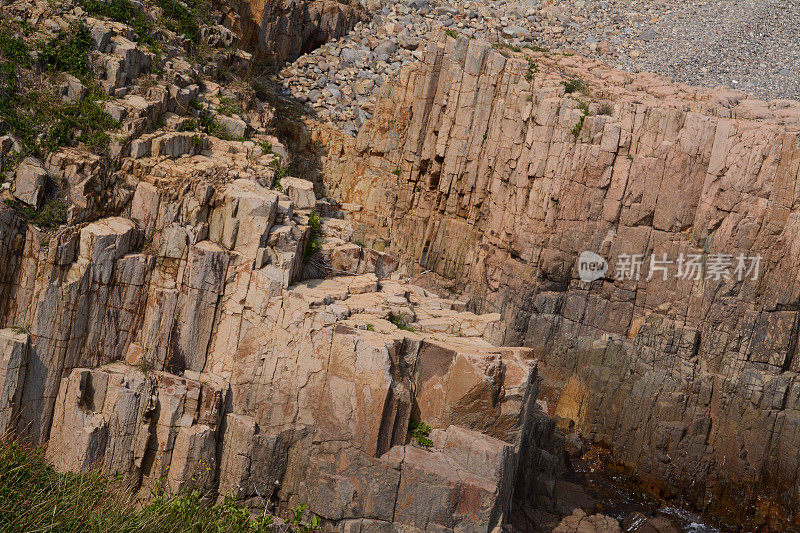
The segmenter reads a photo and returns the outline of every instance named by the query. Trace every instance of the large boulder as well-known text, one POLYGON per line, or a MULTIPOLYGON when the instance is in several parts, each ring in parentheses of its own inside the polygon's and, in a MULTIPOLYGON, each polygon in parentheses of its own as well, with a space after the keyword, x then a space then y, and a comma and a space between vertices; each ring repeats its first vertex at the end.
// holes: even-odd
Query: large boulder
POLYGON ((42 164, 38 159, 31 157, 26 157, 20 164, 17 170, 14 182, 13 193, 17 199, 38 209, 41 205, 44 199, 45 188, 47 183, 47 172, 42 164))

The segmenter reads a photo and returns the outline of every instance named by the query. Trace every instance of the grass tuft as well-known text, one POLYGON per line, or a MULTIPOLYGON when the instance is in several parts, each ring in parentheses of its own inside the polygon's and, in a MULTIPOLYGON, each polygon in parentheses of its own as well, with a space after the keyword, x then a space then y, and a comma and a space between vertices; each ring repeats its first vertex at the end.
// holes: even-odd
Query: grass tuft
POLYGON ((88 53, 92 44, 92 34, 84 22, 75 22, 66 30, 62 30, 48 42, 39 55, 39 63, 42 70, 68 72, 79 77, 85 77, 91 74, 88 58, 88 53))
POLYGON ((563 87, 564 85, 565 94, 571 94, 577 92, 584 93, 587 91, 588 87, 585 82, 581 79, 577 77, 574 77, 562 82, 563 87))
POLYGON ((418 445, 428 448, 433 446, 433 442, 430 438, 431 427, 422 421, 417 422, 412 420, 410 425, 412 436, 418 445))
MULTIPOLYGON (((7 439, 0 439, 0 530, 10 532, 53 531, 98 533, 110 531, 126 533, 142 532, 149 533, 265 533, 273 531, 273 517, 265 512, 255 514, 229 496, 219 503, 212 504, 206 494, 196 488, 177 494, 170 494, 160 485, 152 494, 152 499, 143 505, 134 500, 121 476, 106 476, 98 472, 60 473, 45 461, 44 448, 26 446, 7 439)), ((308 513, 306 505, 301 505, 290 511, 286 530, 295 533, 304 533, 319 530, 319 518, 308 513)))
POLYGON ((305 248, 303 260, 308 261, 311 257, 322 249, 322 220, 315 211, 311 211, 308 222, 310 230, 309 238, 305 248))
POLYGON ((24 219, 28 222, 38 227, 48 229, 56 228, 66 223, 67 217, 67 205, 61 200, 54 198, 49 198, 39 210, 18 200, 6 199, 4 202, 7 206, 12 208, 24 219))
POLYGON ((401 313, 395 314, 394 312, 390 312, 387 318, 389 322, 393 324, 399 329, 412 332, 415 330, 410 325, 412 318, 409 314, 401 313))
POLYGON ((130 25, 134 30, 141 43, 150 44, 154 42, 151 35, 154 26, 151 18, 145 13, 143 9, 129 0, 84 0, 82 4, 84 10, 90 15, 97 17, 104 17, 114 21, 130 25))

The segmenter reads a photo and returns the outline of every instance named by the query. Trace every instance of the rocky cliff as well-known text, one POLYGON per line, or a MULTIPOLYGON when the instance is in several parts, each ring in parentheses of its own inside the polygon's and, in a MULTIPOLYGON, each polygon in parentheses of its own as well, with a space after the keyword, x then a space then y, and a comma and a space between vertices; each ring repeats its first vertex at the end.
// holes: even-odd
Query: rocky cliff
POLYGON ((541 401, 550 415, 594 442, 610 447, 616 460, 632 468, 645 486, 663 495, 682 494, 706 511, 781 528, 780 516, 796 517, 800 415, 797 346, 798 322, 798 169, 800 165, 800 104, 787 101, 762 102, 735 91, 698 89, 669 82, 653 75, 620 73, 591 60, 527 48, 504 48, 461 37, 427 45, 423 60, 382 90, 372 116, 354 140, 320 128, 313 138, 324 145, 322 187, 347 208, 358 240, 396 255, 401 269, 417 274, 416 281, 448 291, 475 311, 502 314, 504 344, 528 346, 540 361, 539 371, 544 377, 541 401), (592 282, 581 281, 577 260, 583 251, 595 252, 610 263, 592 282), (760 257, 757 273, 752 261, 737 272, 738 261, 760 257), (698 269, 685 273, 690 256, 698 269))
MULTIPOLYGON (((513 495, 533 496, 542 489, 536 475, 547 458, 538 447, 553 431, 536 410, 538 379, 532 349, 498 346, 504 335, 499 315, 470 313, 462 301, 441 298, 397 273, 393 256, 354 241, 352 227, 336 204, 315 196, 312 182, 291 176, 287 148, 270 134, 276 110, 232 74, 250 69, 251 54, 235 48, 236 38, 223 24, 197 26, 195 42, 168 29, 201 18, 172 4, 147 5, 165 26, 156 29, 140 17, 129 27, 118 13, 92 3, 96 18, 71 3, 35 6, 21 1, 8 7, 0 35, 0 58, 3 62, 0 151, 4 183, 0 189, 0 418, 3 434, 46 446, 46 457, 60 470, 92 470, 122 474, 142 498, 162 488, 175 492, 198 488, 208 497, 236 496, 260 511, 284 515, 305 503, 329 531, 495 531, 509 520, 513 495), (92 118, 103 124, 58 122, 78 107, 78 120, 92 118), (49 38, 55 57, 45 61, 47 50, 29 48, 49 38), (31 101, 47 104, 48 115, 32 115, 31 101), (43 119, 32 137, 24 116, 43 119)), ((134 4, 114 4, 142 17, 134 4)))
POLYGON ((232 1, 218 0, 214 3, 224 14, 223 25, 235 32, 240 39, 241 47, 258 54, 261 59, 275 64, 293 60, 327 42, 340 38, 352 30, 359 22, 367 20, 368 14, 358 2, 342 2, 334 0, 291 1, 281 0, 232 1))

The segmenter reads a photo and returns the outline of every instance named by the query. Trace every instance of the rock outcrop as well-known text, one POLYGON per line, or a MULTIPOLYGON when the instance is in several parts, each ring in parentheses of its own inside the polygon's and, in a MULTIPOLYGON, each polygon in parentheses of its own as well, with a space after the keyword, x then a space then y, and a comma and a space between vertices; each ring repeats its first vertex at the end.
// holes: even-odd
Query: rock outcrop
MULTIPOLYGON (((174 491, 197 488, 284 513, 304 502, 330 530, 491 531, 508 521, 514 488, 525 483, 537 442, 530 440, 538 383, 531 349, 496 347, 503 334, 499 316, 468 313, 461 302, 443 298, 400 279, 388 254, 354 244, 348 221, 315 217, 321 227, 314 235, 310 220, 317 203, 310 182, 285 177, 288 196, 260 185, 258 155, 241 142, 210 138, 201 153, 187 152, 176 163, 173 155, 149 153, 125 159, 123 175, 108 181, 116 194, 126 198, 117 214, 48 231, 26 223, 12 206, 0 206, 0 244, 4 252, 0 328, 0 422, 5 430, 47 445, 47 458, 60 470, 100 469, 107 473, 123 473, 144 496, 159 486, 174 491), (335 276, 324 279, 301 280, 309 240, 320 239, 318 255, 335 276), (255 176, 243 170, 235 180, 230 170, 248 164, 255 176), (422 421, 427 429, 417 435, 411 430, 422 421), (228 175, 219 175, 216 165, 227 165, 228 175)), ((50 171, 58 180, 64 173, 56 163, 63 154, 50 157, 50 171)))
POLYGON ((447 290, 476 311, 501 313, 505 327, 503 343, 529 346, 541 361, 543 401, 550 415, 590 440, 612 447, 615 459, 636 469, 639 479, 661 495, 683 493, 704 510, 743 518, 770 515, 761 495, 783 508, 775 516, 797 516, 798 382, 797 334, 799 294, 797 289, 798 195, 800 104, 786 101, 761 102, 736 91, 695 89, 646 74, 624 74, 583 58, 528 51, 498 53, 485 43, 459 38, 428 45, 422 63, 405 69, 399 80, 384 87, 373 114, 354 140, 320 127, 313 138, 327 147, 322 185, 343 204, 354 221, 355 239, 396 256, 402 271, 419 274, 416 281, 447 290), (581 281, 577 261, 583 251, 595 252, 609 262, 594 282, 581 281), (679 259, 694 256, 702 267, 684 278, 676 277, 679 259), (670 275, 647 275, 651 259, 671 259, 670 275), (737 257, 759 257, 759 269, 736 273, 737 257), (623 277, 626 257, 641 260, 641 277, 623 277), (729 261, 729 270, 715 274, 713 263, 729 261))
POLYGON ((293 60, 332 40, 338 39, 352 30, 359 21, 367 20, 367 14, 358 2, 344 2, 336 0, 262 0, 252 1, 248 0, 222 1, 217 0, 216 4, 224 13, 223 26, 232 31, 237 35, 240 46, 276 63, 293 60))

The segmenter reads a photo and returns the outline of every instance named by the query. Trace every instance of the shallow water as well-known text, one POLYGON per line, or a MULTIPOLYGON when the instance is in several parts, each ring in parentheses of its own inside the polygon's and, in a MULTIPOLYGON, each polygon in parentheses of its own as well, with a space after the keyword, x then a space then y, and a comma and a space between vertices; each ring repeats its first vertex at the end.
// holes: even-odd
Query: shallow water
POLYGON ((603 458, 604 454, 595 452, 586 454, 573 465, 575 472, 582 479, 584 488, 599 503, 602 513, 618 520, 623 524, 622 530, 626 532, 633 531, 645 521, 638 513, 648 518, 662 517, 685 533, 725 533, 725 531, 713 526, 708 519, 697 513, 691 511, 672 502, 667 502, 644 491, 630 482, 625 476, 611 472, 605 465, 603 458))

